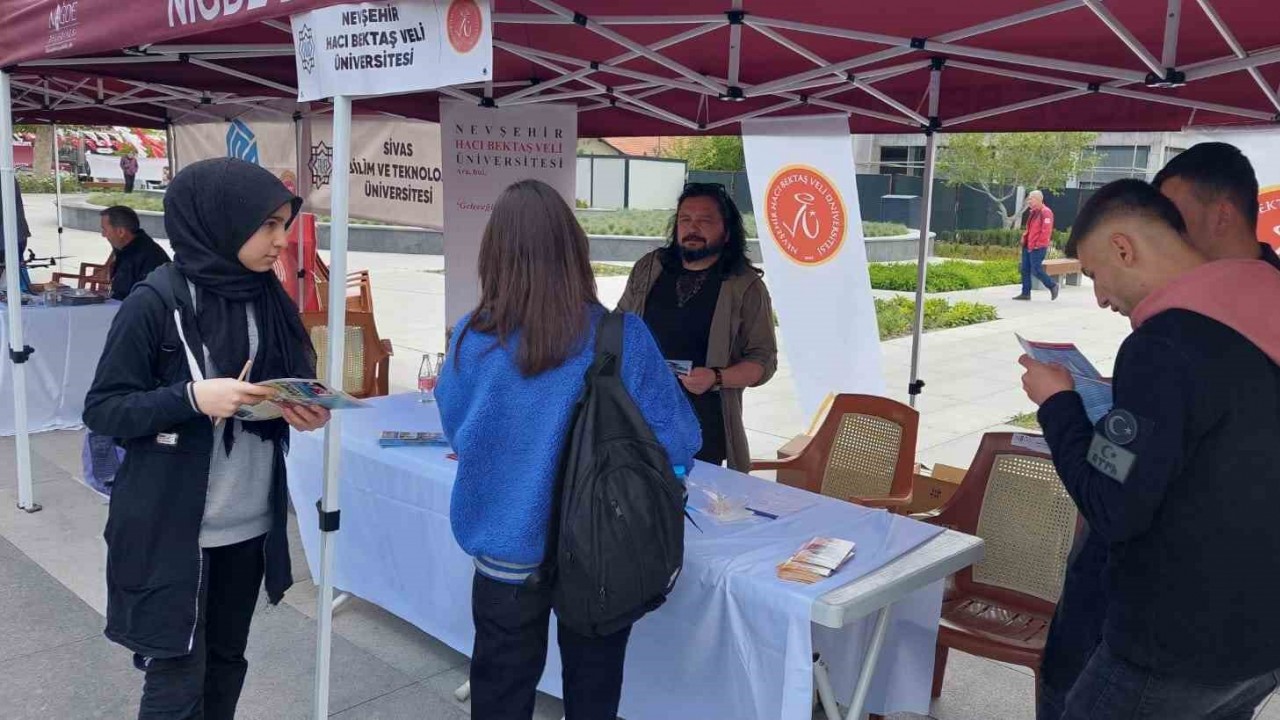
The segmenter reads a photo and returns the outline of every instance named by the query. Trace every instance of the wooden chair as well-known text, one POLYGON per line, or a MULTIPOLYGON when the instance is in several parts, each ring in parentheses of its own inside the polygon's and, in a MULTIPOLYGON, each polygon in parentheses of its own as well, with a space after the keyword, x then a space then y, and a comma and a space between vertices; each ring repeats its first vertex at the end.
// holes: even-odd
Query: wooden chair
POLYGON ((57 272, 53 273, 51 283, 56 284, 67 284, 74 281, 77 288, 98 291, 111 291, 111 276, 115 259, 113 253, 108 259, 106 263, 101 264, 87 263, 81 263, 79 274, 57 272))
POLYGON ((901 508, 911 503, 919 420, 918 412, 908 406, 890 399, 870 395, 842 394, 835 397, 821 425, 810 442, 796 456, 781 460, 752 460, 751 470, 788 471, 789 478, 779 472, 779 482, 870 507, 901 508))
POLYGON ((950 577, 944 600, 937 644, 932 697, 941 695, 949 648, 1029 668, 1036 676, 1038 693, 1040 667, 1048 628, 1063 586, 1069 553, 1081 524, 1076 506, 1064 488, 1048 455, 1013 444, 1013 433, 989 433, 985 434, 972 464, 953 498, 940 509, 912 517, 983 538, 986 545, 984 560, 950 577))
MULTIPOLYGON (((385 396, 389 393, 389 370, 393 349, 390 340, 379 338, 372 313, 348 311, 346 315, 346 350, 344 359, 343 390, 356 397, 361 398, 385 396)), ((326 378, 328 357, 328 321, 327 312, 302 313, 302 321, 311 338, 317 354, 317 375, 321 378, 326 378)))
MULTIPOLYGON (((346 286, 347 310, 358 312, 373 313, 373 302, 371 281, 369 271, 363 270, 348 274, 346 286)), ((316 282, 314 286, 318 297, 319 306, 321 310, 327 310, 328 306, 329 281, 316 282)))

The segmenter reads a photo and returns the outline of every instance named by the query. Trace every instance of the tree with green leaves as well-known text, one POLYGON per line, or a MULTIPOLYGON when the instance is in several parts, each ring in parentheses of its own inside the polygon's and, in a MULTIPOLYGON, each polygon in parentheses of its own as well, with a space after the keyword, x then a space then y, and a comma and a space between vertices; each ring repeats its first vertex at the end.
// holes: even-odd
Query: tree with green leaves
POLYGON ((1099 156, 1091 150, 1097 138, 1097 133, 1070 133, 1028 132, 1024 133, 974 134, 955 134, 947 136, 947 145, 939 150, 938 173, 951 185, 969 187, 987 196, 1000 213, 1005 228, 1016 228, 1022 208, 1011 209, 1007 202, 1017 194, 1019 188, 1053 190, 1064 189, 1068 180, 1092 169, 1098 164, 1099 156))
POLYGON ((700 171, 720 171, 737 172, 745 170, 745 160, 741 136, 701 136, 683 138, 675 142, 669 153, 671 157, 687 161, 689 170, 700 171))

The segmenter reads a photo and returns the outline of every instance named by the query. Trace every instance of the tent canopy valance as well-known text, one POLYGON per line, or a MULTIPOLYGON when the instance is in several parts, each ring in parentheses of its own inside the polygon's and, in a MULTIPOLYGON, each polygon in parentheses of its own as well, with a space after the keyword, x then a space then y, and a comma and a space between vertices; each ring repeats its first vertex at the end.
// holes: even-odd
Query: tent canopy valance
MULTIPOLYGON (((1002 0, 941 5, 929 0, 813 6, 779 0, 579 0, 565 6, 549 0, 495 0, 495 77, 493 83, 362 101, 361 110, 436 121, 438 94, 502 106, 564 101, 579 105, 581 136, 735 134, 741 118, 848 112, 852 132, 914 132, 932 124, 947 132, 1036 130, 1175 131, 1188 126, 1275 124, 1280 116, 1280 33, 1255 3, 1240 1, 1130 0, 1126 2, 1002 0), (928 114, 930 70, 942 62, 937 119, 928 114)), ((297 81, 287 14, 334 3, 323 0, 199 0, 75 0, 20 0, 1 25, 0 65, 16 68, 17 112, 23 119, 89 123, 95 119, 156 127, 168 122, 229 118, 262 104, 290 114, 297 81), (63 7, 76 34, 68 47, 56 42, 55 14, 63 7), (224 13, 204 21, 201 9, 217 5, 224 13)))

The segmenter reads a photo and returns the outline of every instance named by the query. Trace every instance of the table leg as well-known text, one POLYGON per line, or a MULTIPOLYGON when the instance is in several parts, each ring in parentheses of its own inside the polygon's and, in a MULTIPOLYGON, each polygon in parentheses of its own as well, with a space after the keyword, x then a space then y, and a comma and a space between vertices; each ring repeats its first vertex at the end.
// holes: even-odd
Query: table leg
POLYGON ((865 720, 864 707, 880 654, 882 650, 887 632, 892 604, 879 609, 871 639, 864 656, 862 666, 854 694, 845 720, 865 720))
POLYGON ((829 670, 825 661, 817 656, 814 663, 814 680, 820 702, 827 720, 841 720, 838 703, 835 697, 835 693, 830 681, 829 670))

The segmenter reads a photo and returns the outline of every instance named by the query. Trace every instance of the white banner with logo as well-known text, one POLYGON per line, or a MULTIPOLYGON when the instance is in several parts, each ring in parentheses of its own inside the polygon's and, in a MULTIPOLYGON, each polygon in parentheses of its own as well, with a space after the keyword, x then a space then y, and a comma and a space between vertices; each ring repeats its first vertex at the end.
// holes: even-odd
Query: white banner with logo
POLYGON ((493 60, 490 0, 394 0, 333 6, 292 16, 299 95, 301 102, 342 95, 361 96, 396 94, 491 79, 493 60))
POLYGON ((829 393, 885 394, 877 321, 869 280, 854 167, 852 141, 846 116, 745 120, 742 130, 746 163, 768 281, 803 413, 816 414, 829 393))
MULTIPOLYGON (((443 195, 439 124, 418 121, 357 118, 353 121, 350 202, 351 217, 400 225, 438 229, 443 227, 443 195)), ((298 162, 294 122, 271 116, 258 118, 246 117, 227 123, 178 124, 173 126, 179 169, 199 160, 216 157, 236 157, 265 167, 306 200, 308 210, 329 216, 332 167, 332 118, 315 118, 301 167, 298 162), (299 167, 305 170, 299 178, 299 167)))
MULTIPOLYGON (((353 124, 350 173, 350 213, 354 217, 410 226, 438 229, 443 227, 443 192, 439 125, 421 121, 359 119, 353 124)), ((308 207, 322 214, 329 214, 332 170, 332 122, 313 122, 309 154, 305 160, 309 170, 310 186, 307 196, 308 207)))
POLYGON ((479 300, 478 255, 483 232, 497 197, 510 185, 524 179, 538 179, 555 188, 572 208, 575 200, 577 122, 575 105, 538 104, 509 108, 483 108, 471 103, 441 100, 440 109, 444 170, 446 297, 446 318, 449 328, 475 307, 479 300))
POLYGON ((1229 132, 1203 132, 1195 138, 1195 142, 1225 142, 1238 147, 1249 159, 1257 176, 1260 189, 1259 198, 1258 239, 1280 250, 1280 131, 1267 129, 1229 132))

